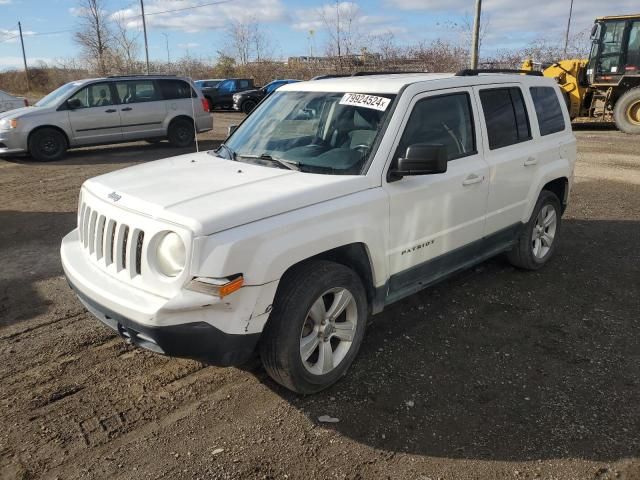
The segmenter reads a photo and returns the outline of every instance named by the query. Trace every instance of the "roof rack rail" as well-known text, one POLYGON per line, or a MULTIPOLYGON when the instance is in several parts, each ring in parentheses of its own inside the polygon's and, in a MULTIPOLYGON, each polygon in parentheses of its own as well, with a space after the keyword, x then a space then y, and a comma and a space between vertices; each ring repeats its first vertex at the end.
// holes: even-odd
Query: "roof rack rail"
POLYGON ((520 74, 535 76, 543 76, 543 73, 539 71, 535 71, 512 69, 464 69, 457 72, 454 76, 476 76, 480 74, 489 73, 520 74))
POLYGON ((420 71, 360 71, 352 73, 351 76, 360 76, 379 75, 402 74, 427 73, 428 72, 420 71))
POLYGON ((138 77, 158 76, 165 77, 175 77, 178 75, 173 74, 151 73, 147 74, 130 74, 110 75, 106 77, 109 78, 119 78, 138 77))

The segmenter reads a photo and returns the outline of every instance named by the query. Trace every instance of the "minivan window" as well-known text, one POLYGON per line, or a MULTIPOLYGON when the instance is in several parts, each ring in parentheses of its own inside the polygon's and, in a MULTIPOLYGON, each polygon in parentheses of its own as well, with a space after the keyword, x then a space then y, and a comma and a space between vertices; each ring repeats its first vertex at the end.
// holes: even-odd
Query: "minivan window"
POLYGON ((154 81, 150 80, 135 80, 131 81, 122 81, 116 82, 116 86, 121 103, 125 104, 146 102, 159 100, 160 98, 155 86, 154 81))
POLYGON ((196 96, 188 83, 182 80, 170 79, 161 79, 156 82, 158 82, 163 98, 167 100, 172 99, 187 99, 196 96))
POLYGON ((102 83, 95 83, 81 89, 68 99, 68 103, 73 103, 73 108, 76 109, 107 106, 112 105, 115 103, 112 99, 110 85, 104 82, 102 83))
POLYGON ((485 89, 480 91, 480 97, 486 123, 490 149, 493 150, 526 141, 531 139, 531 134, 528 116, 521 90, 515 86, 507 88, 485 89))
POLYGON ((566 128, 564 118, 558 97, 556 91, 553 87, 531 87, 530 90, 534 105, 539 125, 541 135, 543 136, 562 131, 566 128))
POLYGON ((469 94, 461 92, 422 99, 417 102, 410 116, 398 148, 396 152, 396 158, 404 156, 407 148, 413 144, 422 143, 446 146, 448 161, 471 155, 476 153, 476 147, 472 113, 469 94))

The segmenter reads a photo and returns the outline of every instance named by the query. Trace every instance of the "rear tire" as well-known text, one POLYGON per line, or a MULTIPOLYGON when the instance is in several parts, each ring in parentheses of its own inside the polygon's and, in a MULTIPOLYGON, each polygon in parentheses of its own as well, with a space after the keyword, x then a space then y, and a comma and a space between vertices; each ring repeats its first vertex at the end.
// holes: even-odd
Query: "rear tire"
POLYGON ((287 273, 281 281, 269 320, 262 335, 259 351, 262 362, 267 372, 276 382, 297 393, 310 394, 325 389, 344 376, 357 354, 364 337, 368 313, 366 293, 358 275, 346 266, 328 261, 318 260, 304 263, 287 273))
POLYGON ((172 121, 168 129, 168 140, 172 147, 183 148, 193 145, 195 137, 195 129, 192 121, 184 118, 179 118, 172 121))
POLYGON ((53 128, 41 128, 32 133, 29 138, 28 144, 29 152, 34 159, 41 162, 46 162, 59 160, 64 157, 67 149, 67 140, 64 134, 53 128))
POLYGON ((537 270, 546 264, 550 259, 555 251, 558 239, 561 217, 561 207, 559 198, 551 191, 542 190, 532 214, 512 250, 508 252, 507 257, 511 264, 519 268, 529 270, 537 270))
POLYGON ((616 126, 621 131, 628 134, 640 135, 640 86, 626 91, 617 101, 614 107, 614 111, 613 115, 616 126))
POLYGON ((248 114, 257 106, 256 102, 252 100, 246 100, 246 101, 242 103, 241 109, 243 113, 248 114))

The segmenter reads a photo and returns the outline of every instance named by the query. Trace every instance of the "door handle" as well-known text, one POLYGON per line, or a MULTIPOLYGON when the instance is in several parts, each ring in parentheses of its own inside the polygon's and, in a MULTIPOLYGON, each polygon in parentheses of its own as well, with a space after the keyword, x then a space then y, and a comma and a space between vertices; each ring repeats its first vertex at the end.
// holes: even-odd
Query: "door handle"
POLYGON ((463 186, 467 186, 478 183, 482 182, 484 180, 484 176, 479 176, 475 174, 472 174, 465 178, 465 179, 462 183, 463 186))
POLYGON ((130 111, 133 109, 130 107, 125 107, 127 108, 123 108, 120 110, 125 111, 130 111))
POLYGON ((536 157, 528 157, 524 162, 524 166, 528 166, 535 165, 539 162, 538 161, 536 157))
POLYGON ((108 109, 104 111, 107 113, 113 113, 117 111, 114 109, 108 109))

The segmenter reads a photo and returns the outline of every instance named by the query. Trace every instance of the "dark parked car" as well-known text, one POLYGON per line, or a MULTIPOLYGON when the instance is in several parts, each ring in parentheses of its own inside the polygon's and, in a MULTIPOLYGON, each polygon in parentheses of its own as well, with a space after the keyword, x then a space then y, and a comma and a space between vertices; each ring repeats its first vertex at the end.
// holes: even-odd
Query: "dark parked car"
POLYGON ((211 80, 204 80, 195 82, 202 92, 205 97, 209 102, 210 110, 219 109, 230 109, 233 104, 233 94, 240 92, 250 90, 255 88, 253 79, 247 79, 233 78, 235 79, 211 80), (213 86, 206 86, 208 84, 218 82, 213 86), (201 88, 198 82, 204 82, 201 88))
POLYGON ((250 113, 261 100, 283 85, 298 82, 301 80, 289 79, 283 79, 281 80, 274 80, 263 87, 259 89, 248 90, 243 92, 237 93, 233 95, 233 106, 234 110, 241 111, 247 114, 250 113))

